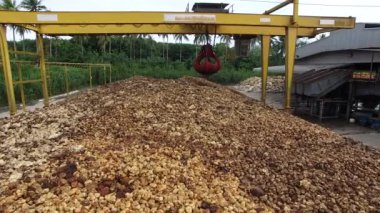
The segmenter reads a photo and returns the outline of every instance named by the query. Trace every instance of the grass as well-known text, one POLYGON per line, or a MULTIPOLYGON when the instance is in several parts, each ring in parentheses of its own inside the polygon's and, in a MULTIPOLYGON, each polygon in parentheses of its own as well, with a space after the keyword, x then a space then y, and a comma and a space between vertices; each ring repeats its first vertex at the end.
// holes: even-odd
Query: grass
MULTIPOLYGON (((169 64, 156 64, 150 65, 143 62, 141 63, 136 62, 134 63, 128 63, 120 65, 114 65, 113 68, 115 71, 113 75, 115 80, 120 80, 128 78, 134 76, 138 75, 156 78, 163 79, 176 79, 184 76, 188 76, 201 77, 192 67, 188 67, 185 63, 173 62, 169 64)), ((209 80, 222 84, 235 84, 241 81, 251 77, 255 75, 252 70, 240 69, 239 71, 231 66, 226 66, 221 69, 221 71, 211 76, 210 76, 209 80)))

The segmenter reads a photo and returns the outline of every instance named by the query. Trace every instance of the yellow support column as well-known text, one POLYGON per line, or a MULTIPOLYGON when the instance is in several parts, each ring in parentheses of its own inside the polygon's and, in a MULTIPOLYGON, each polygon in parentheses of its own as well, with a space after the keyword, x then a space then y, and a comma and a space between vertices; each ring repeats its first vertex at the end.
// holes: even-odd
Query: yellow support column
POLYGON ((90 88, 92 88, 92 69, 91 65, 88 66, 89 72, 89 76, 90 88))
POLYGON ((269 63, 269 59, 270 41, 270 36, 268 35, 265 35, 261 36, 261 59, 262 75, 262 79, 261 84, 262 82, 261 97, 261 101, 265 104, 266 99, 267 87, 268 68, 269 63))
POLYGON ((110 71, 109 78, 109 83, 113 82, 112 81, 112 68, 113 67, 109 66, 109 73, 110 71))
POLYGON ((45 61, 44 51, 43 44, 43 38, 41 34, 37 33, 37 50, 39 57, 41 81, 42 87, 42 91, 44 99, 44 105, 47 106, 48 106, 49 102, 49 98, 47 82, 46 70, 45 61))
POLYGON ((103 70, 104 80, 104 84, 107 84, 107 79, 106 68, 107 67, 103 66, 103 70))
POLYGON ((4 25, 0 25, 0 48, 1 56, 3 63, 3 70, 4 74, 7 97, 9 108, 10 115, 14 115, 17 111, 16 103, 13 84, 12 74, 8 47, 6 35, 6 26, 4 25))
POLYGON ((291 109, 292 86, 293 77, 294 69, 295 54, 296 46, 297 32, 297 28, 289 27, 287 29, 285 43, 286 52, 285 71, 286 71, 285 76, 285 109, 291 109))
POLYGON ((64 68, 65 84, 66 95, 70 94, 69 93, 69 87, 68 72, 67 65, 65 65, 64 68))
POLYGON ((26 101, 24 89, 24 84, 22 83, 23 81, 21 68, 21 64, 19 63, 17 63, 18 79, 20 83, 19 85, 20 87, 20 91, 21 99, 24 113, 25 111, 26 113, 26 101))

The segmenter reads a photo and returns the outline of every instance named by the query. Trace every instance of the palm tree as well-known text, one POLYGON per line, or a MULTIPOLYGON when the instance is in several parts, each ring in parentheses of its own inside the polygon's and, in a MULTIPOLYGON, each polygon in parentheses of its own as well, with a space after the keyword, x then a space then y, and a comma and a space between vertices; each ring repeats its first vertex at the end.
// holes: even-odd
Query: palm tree
POLYGON ((53 43, 52 45, 53 38, 54 37, 50 36, 49 41, 49 57, 52 57, 52 47, 53 43))
MULTIPOLYGON (((12 11, 17 11, 19 7, 19 5, 17 5, 16 0, 2 0, 2 2, 0 4, 0 9, 12 11)), ((11 28, 13 33, 13 46, 14 52, 18 51, 17 50, 16 41, 16 31, 18 27, 14 25, 10 25, 11 28)), ((17 54, 15 53, 15 58, 17 58, 17 54)))
POLYGON ((21 37, 23 42, 22 43, 22 50, 25 51, 25 40, 24 42, 25 38, 25 34, 31 30, 29 30, 27 29, 22 27, 18 27, 17 26, 16 31, 21 37))
POLYGON ((144 42, 142 40, 144 40, 146 38, 150 39, 152 38, 151 35, 147 34, 139 34, 138 33, 137 38, 141 40, 140 44, 139 47, 139 60, 141 63, 142 57, 142 49, 144 42))
POLYGON ((271 48, 275 55, 277 55, 281 62, 284 62, 285 54, 285 37, 281 36, 282 37, 276 36, 271 38, 271 48))
POLYGON ((74 42, 75 43, 79 44, 81 48, 81 56, 85 55, 84 54, 85 49, 84 48, 84 41, 85 43, 88 39, 88 36, 82 35, 78 35, 80 36, 73 36, 72 39, 74 42))
MULTIPOLYGON (((167 34, 163 34, 159 36, 162 37, 162 38, 165 43, 165 39, 166 41, 166 61, 168 61, 169 44, 168 39, 169 39, 169 35, 167 34)), ((163 45, 163 58, 165 58, 165 54, 164 47, 163 45)))
POLYGON ((229 35, 221 35, 220 38, 221 42, 225 44, 225 53, 224 60, 226 60, 228 56, 228 48, 231 43, 232 39, 233 38, 229 35))
POLYGON ((183 34, 178 34, 174 35, 174 38, 175 40, 180 42, 180 63, 182 60, 182 44, 183 40, 188 41, 189 41, 189 39, 187 35, 183 34))
POLYGON ((163 34, 158 36, 161 37, 163 39, 162 46, 162 57, 165 61, 165 44, 164 43, 167 35, 163 34))
POLYGON ((195 57, 197 56, 198 52, 198 45, 205 44, 208 42, 209 38, 209 36, 205 34, 197 34, 196 36, 195 34, 194 40, 195 41, 193 41, 196 46, 195 53, 195 57))
POLYGON ((16 10, 17 8, 17 6, 15 5, 17 5, 15 0, 11 1, 13 0, 2 0, 0 4, 0 9, 5 10, 16 10))
POLYGON ((136 52, 134 46, 135 46, 134 42, 135 43, 137 36, 136 34, 132 34, 128 35, 128 38, 130 50, 130 59, 134 58, 133 59, 135 60, 136 56, 136 52))
POLYGON ((149 40, 148 44, 150 45, 150 58, 153 58, 154 52, 153 50, 155 49, 155 43, 153 39, 152 35, 150 35, 148 36, 149 40))
POLYGON ((123 36, 122 37, 123 46, 124 44, 127 48, 129 45, 129 59, 132 59, 133 51, 133 43, 132 39, 133 35, 131 34, 123 36))
POLYGON ((104 55, 106 52, 106 47, 108 43, 109 45, 110 41, 110 37, 106 35, 104 35, 96 37, 98 38, 98 45, 102 51, 104 55))
POLYGON ((109 53, 113 52, 112 51, 112 42, 113 36, 111 36, 113 35, 109 36, 109 53))
POLYGON ((25 9, 29 11, 40 11, 47 10, 47 8, 46 6, 42 4, 42 0, 24 0, 22 1, 20 6, 25 9))
POLYGON ((196 36, 195 34, 194 40, 194 44, 200 45, 202 44, 206 44, 208 42, 209 38, 209 36, 204 34, 197 34, 196 36))
POLYGON ((58 56, 58 50, 60 46, 60 38, 59 36, 55 36, 50 39, 53 39, 54 37, 55 49, 54 47, 55 52, 54 55, 56 59, 58 56))

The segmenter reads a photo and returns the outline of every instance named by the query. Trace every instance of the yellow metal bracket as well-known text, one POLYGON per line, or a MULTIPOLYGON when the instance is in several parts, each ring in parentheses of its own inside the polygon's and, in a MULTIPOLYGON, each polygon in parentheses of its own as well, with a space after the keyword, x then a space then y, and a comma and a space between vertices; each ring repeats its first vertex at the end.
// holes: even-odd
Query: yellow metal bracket
POLYGON ((29 24, 16 24, 17 26, 22 27, 26 29, 31 30, 35 32, 39 32, 39 28, 29 24))

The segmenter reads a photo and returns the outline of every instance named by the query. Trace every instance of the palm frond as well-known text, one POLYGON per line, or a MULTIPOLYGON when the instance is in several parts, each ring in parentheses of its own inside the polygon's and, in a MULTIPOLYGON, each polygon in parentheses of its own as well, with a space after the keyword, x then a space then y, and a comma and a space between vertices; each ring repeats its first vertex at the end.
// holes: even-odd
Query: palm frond
POLYGON ((0 4, 0 9, 5 10, 13 11, 17 11, 19 9, 19 5, 16 4, 18 3, 14 0, 2 0, 2 2, 0 4))
POLYGON ((29 11, 42 11, 47 10, 47 8, 46 6, 42 4, 42 0, 23 0, 20 5, 23 9, 25 9, 29 11))

